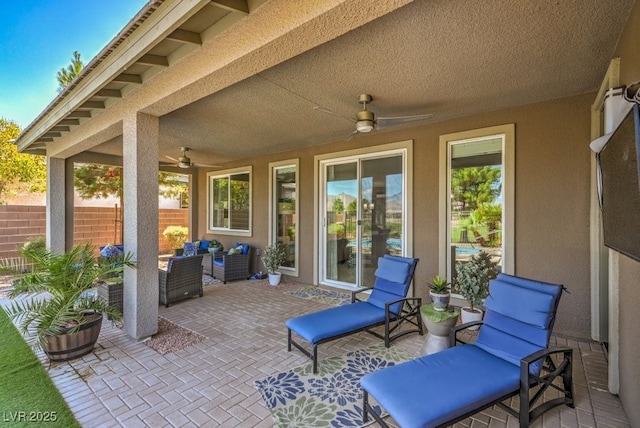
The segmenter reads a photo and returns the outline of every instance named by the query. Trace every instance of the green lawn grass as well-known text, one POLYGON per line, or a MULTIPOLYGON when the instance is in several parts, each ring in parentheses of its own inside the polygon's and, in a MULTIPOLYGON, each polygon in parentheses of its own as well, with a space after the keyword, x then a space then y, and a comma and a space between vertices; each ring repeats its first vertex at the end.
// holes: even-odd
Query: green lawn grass
POLYGON ((31 427, 35 426, 68 427, 80 427, 66 403, 32 350, 9 319, 4 310, 0 309, 0 427, 31 427))

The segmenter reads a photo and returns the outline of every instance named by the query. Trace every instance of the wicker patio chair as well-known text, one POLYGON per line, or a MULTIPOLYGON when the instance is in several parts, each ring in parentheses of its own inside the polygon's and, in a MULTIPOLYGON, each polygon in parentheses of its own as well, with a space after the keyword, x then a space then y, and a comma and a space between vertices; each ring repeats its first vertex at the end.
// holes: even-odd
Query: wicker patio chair
POLYGON ((172 303, 198 295, 202 298, 203 294, 202 273, 203 273, 202 260, 202 255, 195 256, 170 258, 166 271, 161 269, 159 271, 159 302, 167 307, 172 303))
POLYGON ((249 266, 253 250, 251 246, 244 244, 245 245, 239 245, 243 250, 229 254, 225 252, 216 253, 212 266, 212 276, 226 283, 227 281, 241 279, 247 279, 250 277, 249 266))

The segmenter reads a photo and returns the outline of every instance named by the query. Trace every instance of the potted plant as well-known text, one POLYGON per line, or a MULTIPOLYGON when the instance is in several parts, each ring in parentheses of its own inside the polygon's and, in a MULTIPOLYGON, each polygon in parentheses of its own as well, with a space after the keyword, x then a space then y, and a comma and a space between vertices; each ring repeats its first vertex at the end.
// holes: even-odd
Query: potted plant
MULTIPOLYGON (((470 257, 469 261, 456 263, 456 275, 455 288, 467 301, 470 306, 462 308, 461 317, 463 323, 481 320, 483 315, 483 311, 476 307, 489 295, 489 281, 497 276, 497 263, 491 260, 490 254, 484 251, 480 252, 470 257)), ((470 329, 477 329, 479 326, 475 326, 470 329)))
POLYGON ((448 307, 450 299, 450 294, 449 283, 446 277, 441 277, 438 275, 432 278, 431 284, 429 284, 430 290, 430 295, 431 301, 433 305, 434 310, 439 311, 446 311, 448 307))
POLYGON ((25 274, 16 281, 10 295, 13 300, 6 311, 11 319, 18 322, 19 329, 35 349, 42 348, 51 361, 65 361, 85 355, 91 352, 100 332, 103 314, 107 314, 114 320, 121 320, 122 316, 118 310, 104 302, 92 289, 99 281, 120 274, 126 266, 135 267, 130 254, 122 254, 111 257, 94 257, 94 248, 91 244, 75 245, 71 251, 58 254, 45 249, 33 250, 24 250, 23 255, 34 261, 34 271, 25 274), (32 295, 25 299, 15 299, 25 295, 32 295))
POLYGON ((276 270, 286 261, 286 254, 284 245, 280 242, 278 242, 267 246, 264 250, 261 260, 268 272, 270 285, 278 285, 281 279, 281 273, 276 270))
POLYGON ((212 254, 219 252, 224 250, 224 249, 223 245, 217 240, 215 239, 210 241, 208 251, 212 254))

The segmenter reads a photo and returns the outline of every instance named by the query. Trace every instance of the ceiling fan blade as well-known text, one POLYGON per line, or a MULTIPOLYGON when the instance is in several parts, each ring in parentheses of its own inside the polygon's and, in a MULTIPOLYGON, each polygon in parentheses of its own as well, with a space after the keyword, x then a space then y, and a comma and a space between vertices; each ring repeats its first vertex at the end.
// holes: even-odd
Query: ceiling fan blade
POLYGON ((314 110, 327 114, 344 119, 349 121, 350 122, 355 122, 355 119, 344 116, 327 109, 322 107, 317 106, 313 106, 314 110))
POLYGON ((175 163, 179 162, 178 161, 178 159, 176 159, 170 156, 166 155, 164 156, 169 159, 175 163))
POLYGON ((378 128, 387 128, 411 123, 418 122, 432 118, 434 114, 421 114, 419 115, 406 116, 390 117, 378 117, 376 121, 378 128))
POLYGON ((359 134, 359 131, 355 130, 354 131, 349 134, 349 135, 345 140, 345 141, 349 141, 351 140, 359 134))
POLYGON ((203 163, 192 163, 192 166, 197 167, 213 168, 217 168, 222 167, 220 166, 222 165, 201 164, 203 163))

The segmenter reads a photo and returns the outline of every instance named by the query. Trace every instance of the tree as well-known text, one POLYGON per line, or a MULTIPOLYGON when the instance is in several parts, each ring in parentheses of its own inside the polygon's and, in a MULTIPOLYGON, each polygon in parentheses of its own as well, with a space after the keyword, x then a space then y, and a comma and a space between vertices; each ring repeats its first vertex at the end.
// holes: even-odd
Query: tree
POLYGON ((336 213, 340 213, 344 212, 344 203, 342 199, 340 198, 335 198, 333 204, 332 210, 336 213))
POLYGON ((10 195, 16 195, 27 192, 36 193, 40 193, 46 191, 46 165, 44 156, 18 153, 14 140, 17 138, 21 131, 20 127, 11 121, 0 118, 0 204, 6 203, 6 197, 10 195))
POLYGON ((84 64, 81 59, 81 54, 77 51, 73 51, 73 58, 70 64, 65 68, 61 68, 57 73, 56 77, 59 85, 58 92, 62 92, 81 72, 84 67, 84 64))
POLYGON ((492 204, 501 192, 501 169, 497 167, 487 166, 481 167, 471 167, 454 169, 452 172, 452 204, 459 207, 462 211, 469 210, 473 210, 484 204, 492 204))
MULTIPOLYGON (((122 167, 94 164, 80 164, 74 168, 74 185, 80 197, 84 199, 102 198, 115 197, 119 198, 121 210, 120 211, 120 223, 122 226, 123 212, 122 208, 124 203, 123 188, 123 171, 122 167)), ((165 197, 176 197, 183 194, 183 202, 188 194, 187 184, 180 180, 180 175, 166 172, 159 172, 159 183, 160 189, 159 194, 165 197)))

